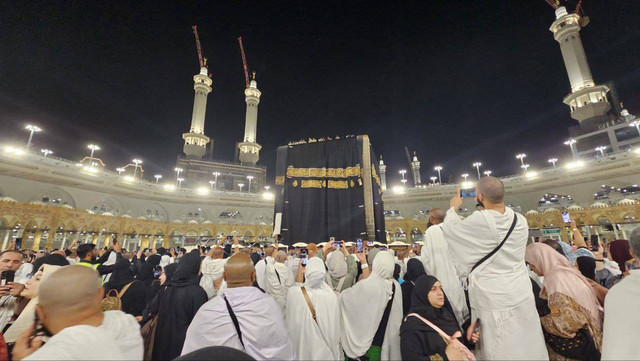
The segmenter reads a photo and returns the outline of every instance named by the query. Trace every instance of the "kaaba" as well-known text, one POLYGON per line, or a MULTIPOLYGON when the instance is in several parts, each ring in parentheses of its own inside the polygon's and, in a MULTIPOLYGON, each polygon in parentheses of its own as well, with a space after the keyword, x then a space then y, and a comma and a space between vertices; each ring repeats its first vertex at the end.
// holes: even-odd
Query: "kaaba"
POLYGON ((281 234, 283 243, 290 245, 297 242, 325 242, 334 236, 336 240, 353 241, 358 238, 369 241, 382 241, 386 240, 382 195, 382 189, 377 160, 367 135, 341 137, 303 141, 279 147, 277 151, 275 198, 274 234, 281 234))

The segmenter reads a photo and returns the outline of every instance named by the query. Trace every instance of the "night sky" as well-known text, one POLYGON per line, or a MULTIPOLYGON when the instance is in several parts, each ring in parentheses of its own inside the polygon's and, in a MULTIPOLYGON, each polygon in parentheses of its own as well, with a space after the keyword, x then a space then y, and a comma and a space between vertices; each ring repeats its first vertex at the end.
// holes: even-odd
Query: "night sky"
MULTIPOLYGON (((548 28, 554 19, 554 10, 543 1, 476 0, 472 1, 321 1, 317 2, 251 1, 113 1, 3 1, 0 5, 0 144, 26 142, 25 123, 32 122, 45 130, 34 137, 34 147, 51 149, 58 155, 76 161, 89 154, 86 145, 94 142, 103 148, 98 154, 112 170, 136 157, 143 158, 146 178, 158 173, 170 175, 183 144, 181 134, 189 129, 193 103, 193 76, 199 69, 192 26, 197 23, 203 48, 213 75, 213 90, 208 99, 205 134, 215 139, 214 158, 233 160, 235 142, 243 140, 245 111, 244 78, 237 37, 242 34, 250 69, 256 72, 262 96, 259 107, 257 140, 262 146, 260 163, 269 167, 269 184, 274 173, 276 147, 303 138, 368 133, 378 156, 382 153, 387 164, 388 184, 398 183, 400 169, 409 169, 403 147, 416 151, 422 163, 423 182, 428 182, 435 164, 444 165, 443 180, 459 181, 461 173, 476 173, 471 164, 477 160, 500 177, 520 170, 514 154, 525 151, 532 169, 546 166, 548 157, 568 158, 570 150, 562 143, 568 136, 567 127, 575 124, 562 100, 570 88, 559 48, 548 28)), ((632 114, 640 114, 640 1, 606 1, 584 0, 583 5, 592 22, 580 32, 595 82, 615 81, 621 100, 632 114)))

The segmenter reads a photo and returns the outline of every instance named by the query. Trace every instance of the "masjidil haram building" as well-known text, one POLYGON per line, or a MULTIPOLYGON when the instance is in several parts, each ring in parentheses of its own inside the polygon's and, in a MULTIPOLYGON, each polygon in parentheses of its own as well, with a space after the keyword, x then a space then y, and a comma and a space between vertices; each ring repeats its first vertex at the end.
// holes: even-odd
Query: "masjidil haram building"
MULTIPOLYGON (((205 118, 207 98, 212 92, 212 81, 205 61, 201 61, 199 71, 194 77, 194 104, 190 127, 182 136, 184 145, 172 175, 148 180, 144 178, 141 161, 137 160, 125 167, 112 169, 93 155, 100 148, 92 144, 90 157, 72 160, 53 157, 49 151, 32 149, 32 135, 41 128, 29 124, 27 146, 18 145, 22 140, 2 145, 0 152, 0 240, 4 249, 12 239, 22 237, 22 249, 48 249, 61 248, 75 240, 105 245, 115 236, 130 250, 153 246, 194 246, 202 240, 237 235, 246 242, 268 242, 273 234, 274 197, 266 177, 266 167, 259 165, 261 147, 257 141, 258 111, 261 95, 256 80, 248 77, 245 90, 246 112, 244 137, 238 143, 234 161, 214 161, 213 139, 205 134, 205 118)), ((569 129, 566 143, 572 154, 564 160, 550 159, 546 169, 531 169, 524 162, 526 155, 520 154, 516 161, 522 162, 522 172, 502 178, 507 191, 506 204, 525 215, 529 222, 531 237, 567 238, 561 212, 566 209, 582 229, 584 235, 611 238, 626 238, 629 232, 640 224, 640 122, 623 107, 612 83, 599 84, 594 81, 580 37, 580 30, 586 23, 578 13, 570 13, 563 7, 557 7, 550 29, 559 46, 569 79, 570 93, 562 100, 578 124, 569 129)), ((440 178, 441 166, 429 170, 429 174, 438 173, 426 183, 421 176, 421 162, 415 153, 410 161, 410 176, 405 178, 404 166, 388 164, 379 159, 380 178, 382 183, 387 241, 419 242, 425 230, 429 211, 433 207, 447 208, 449 200, 460 186, 471 187, 476 174, 465 177, 468 184, 443 184, 440 178), (401 171, 403 183, 392 186, 386 182, 387 166, 401 171)), ((466 198, 461 211, 464 216, 475 210, 475 201, 466 198)), ((480 164, 473 164, 480 177, 480 164)))

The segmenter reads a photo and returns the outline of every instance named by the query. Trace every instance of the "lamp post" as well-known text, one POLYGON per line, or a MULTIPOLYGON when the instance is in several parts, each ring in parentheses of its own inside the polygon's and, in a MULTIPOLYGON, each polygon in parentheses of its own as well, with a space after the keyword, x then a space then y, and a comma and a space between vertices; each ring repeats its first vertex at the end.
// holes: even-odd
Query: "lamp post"
POLYGON ((461 175, 464 179, 465 181, 466 182, 469 175, 466 173, 465 173, 461 175))
POLYGON ((483 172, 486 176, 490 176, 492 173, 492 171, 491 170, 487 170, 483 172))
POLYGON ((405 175, 407 171, 403 169, 404 170, 400 170, 399 172, 402 176, 403 181, 405 179, 405 175))
POLYGON ((435 176, 433 176, 429 178, 431 179, 431 180, 434 185, 436 184, 435 181, 439 178, 435 176))
POLYGON ((31 145, 32 140, 34 132, 40 132, 42 129, 37 126, 29 124, 24 128, 30 132, 30 133, 26 147, 26 149, 24 150, 28 151, 31 145))
POLYGON ((184 180, 184 178, 177 177, 179 178, 177 178, 178 186, 179 187, 181 187, 181 184, 184 180))
POLYGON ((605 151, 607 147, 605 146, 599 146, 595 148, 595 150, 600 152, 602 158, 603 156, 604 158, 604 149, 605 151))
POLYGON ((565 140, 564 144, 570 146, 571 151, 573 158, 577 158, 577 153, 575 148, 574 145, 577 141, 574 139, 570 139, 566 141, 565 140))
POLYGON ((481 177, 480 173, 480 169, 478 168, 483 164, 480 162, 477 162, 473 163, 473 166, 477 169, 478 179, 482 178, 481 177))
POLYGON ((522 153, 518 154, 517 153, 516 158, 519 159, 521 161, 521 165, 524 165, 524 161, 523 160, 526 156, 526 154, 522 153))
POLYGON ((639 135, 640 135, 640 120, 636 120, 631 122, 628 124, 632 127, 635 127, 639 135))
POLYGON ((438 172, 438 176, 439 184, 442 184, 441 179, 441 170, 444 168, 441 166, 435 166, 434 169, 435 170, 438 172))
POLYGON ((208 182, 210 185, 210 189, 213 190, 214 183, 215 184, 217 183, 214 181, 210 181, 208 182))
POLYGON ((143 162, 142 160, 136 158, 131 161, 135 164, 133 177, 135 178, 137 173, 137 170, 140 164, 144 163, 143 162))
POLYGON ((403 185, 403 188, 406 188, 406 184, 407 180, 406 179, 402 179, 401 181, 403 185))
POLYGON ((90 144, 89 143, 88 148, 91 150, 90 155, 90 163, 94 163, 92 162, 93 160, 94 152, 99 150, 101 149, 98 145, 90 144))
POLYGON ((125 169, 121 167, 117 167, 119 168, 116 168, 116 172, 117 171, 120 176, 121 174, 121 173, 125 171, 125 169))
POLYGON ((520 167, 524 169, 524 173, 527 174, 528 170, 528 168, 531 166, 528 164, 524 164, 520 167))
POLYGON ((213 172, 212 175, 214 176, 214 180, 216 185, 216 190, 217 188, 217 179, 220 174, 219 172, 213 172))
MULTIPOLYGON (((175 168, 174 169, 174 170, 177 174, 176 179, 178 183, 182 182, 178 179, 180 179, 180 173, 184 170, 181 168, 177 167, 175 168)), ((178 186, 180 186, 179 183, 178 186)))
POLYGON ((266 192, 268 192, 270 188, 271 187, 267 185, 265 186, 264 187, 266 192))
POLYGON ((240 189, 240 192, 242 192, 242 188, 244 187, 244 183, 239 183, 238 185, 240 189))
POLYGON ((254 176, 250 175, 249 174, 246 178, 248 179, 248 190, 247 190, 250 194, 251 188, 251 182, 253 178, 254 180, 254 176))
POLYGON ((552 163, 554 168, 556 168, 556 162, 559 160, 556 158, 551 158, 547 161, 550 163, 552 163))
POLYGON ((154 177, 156 180, 156 184, 160 183, 159 182, 159 178, 160 180, 163 176, 159 174, 155 174, 157 175, 154 175, 154 177))
POLYGON ((42 154, 43 152, 45 159, 49 154, 53 154, 53 151, 46 149, 41 149, 42 154))

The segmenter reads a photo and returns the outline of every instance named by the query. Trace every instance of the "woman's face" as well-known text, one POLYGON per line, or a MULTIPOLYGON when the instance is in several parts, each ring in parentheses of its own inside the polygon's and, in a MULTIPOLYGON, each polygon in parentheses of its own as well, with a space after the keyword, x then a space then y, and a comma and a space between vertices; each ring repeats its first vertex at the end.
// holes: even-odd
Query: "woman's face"
POLYGON ((163 270, 163 272, 160 274, 159 279, 161 283, 162 286, 165 283, 166 279, 166 275, 163 270))
POLYGON ((537 267, 532 264, 529 263, 529 269, 535 273, 537 275, 541 277, 543 276, 543 274, 537 267))
POLYGON ((34 298, 37 294, 37 291, 38 285, 42 277, 43 272, 42 271, 38 271, 33 277, 28 280, 23 291, 20 294, 21 297, 24 297, 30 299, 34 298))
POLYGON ((440 308, 444 306, 445 299, 444 298, 444 292, 443 292, 441 283, 437 280, 432 287, 428 294, 428 299, 432 306, 436 308, 440 308))

